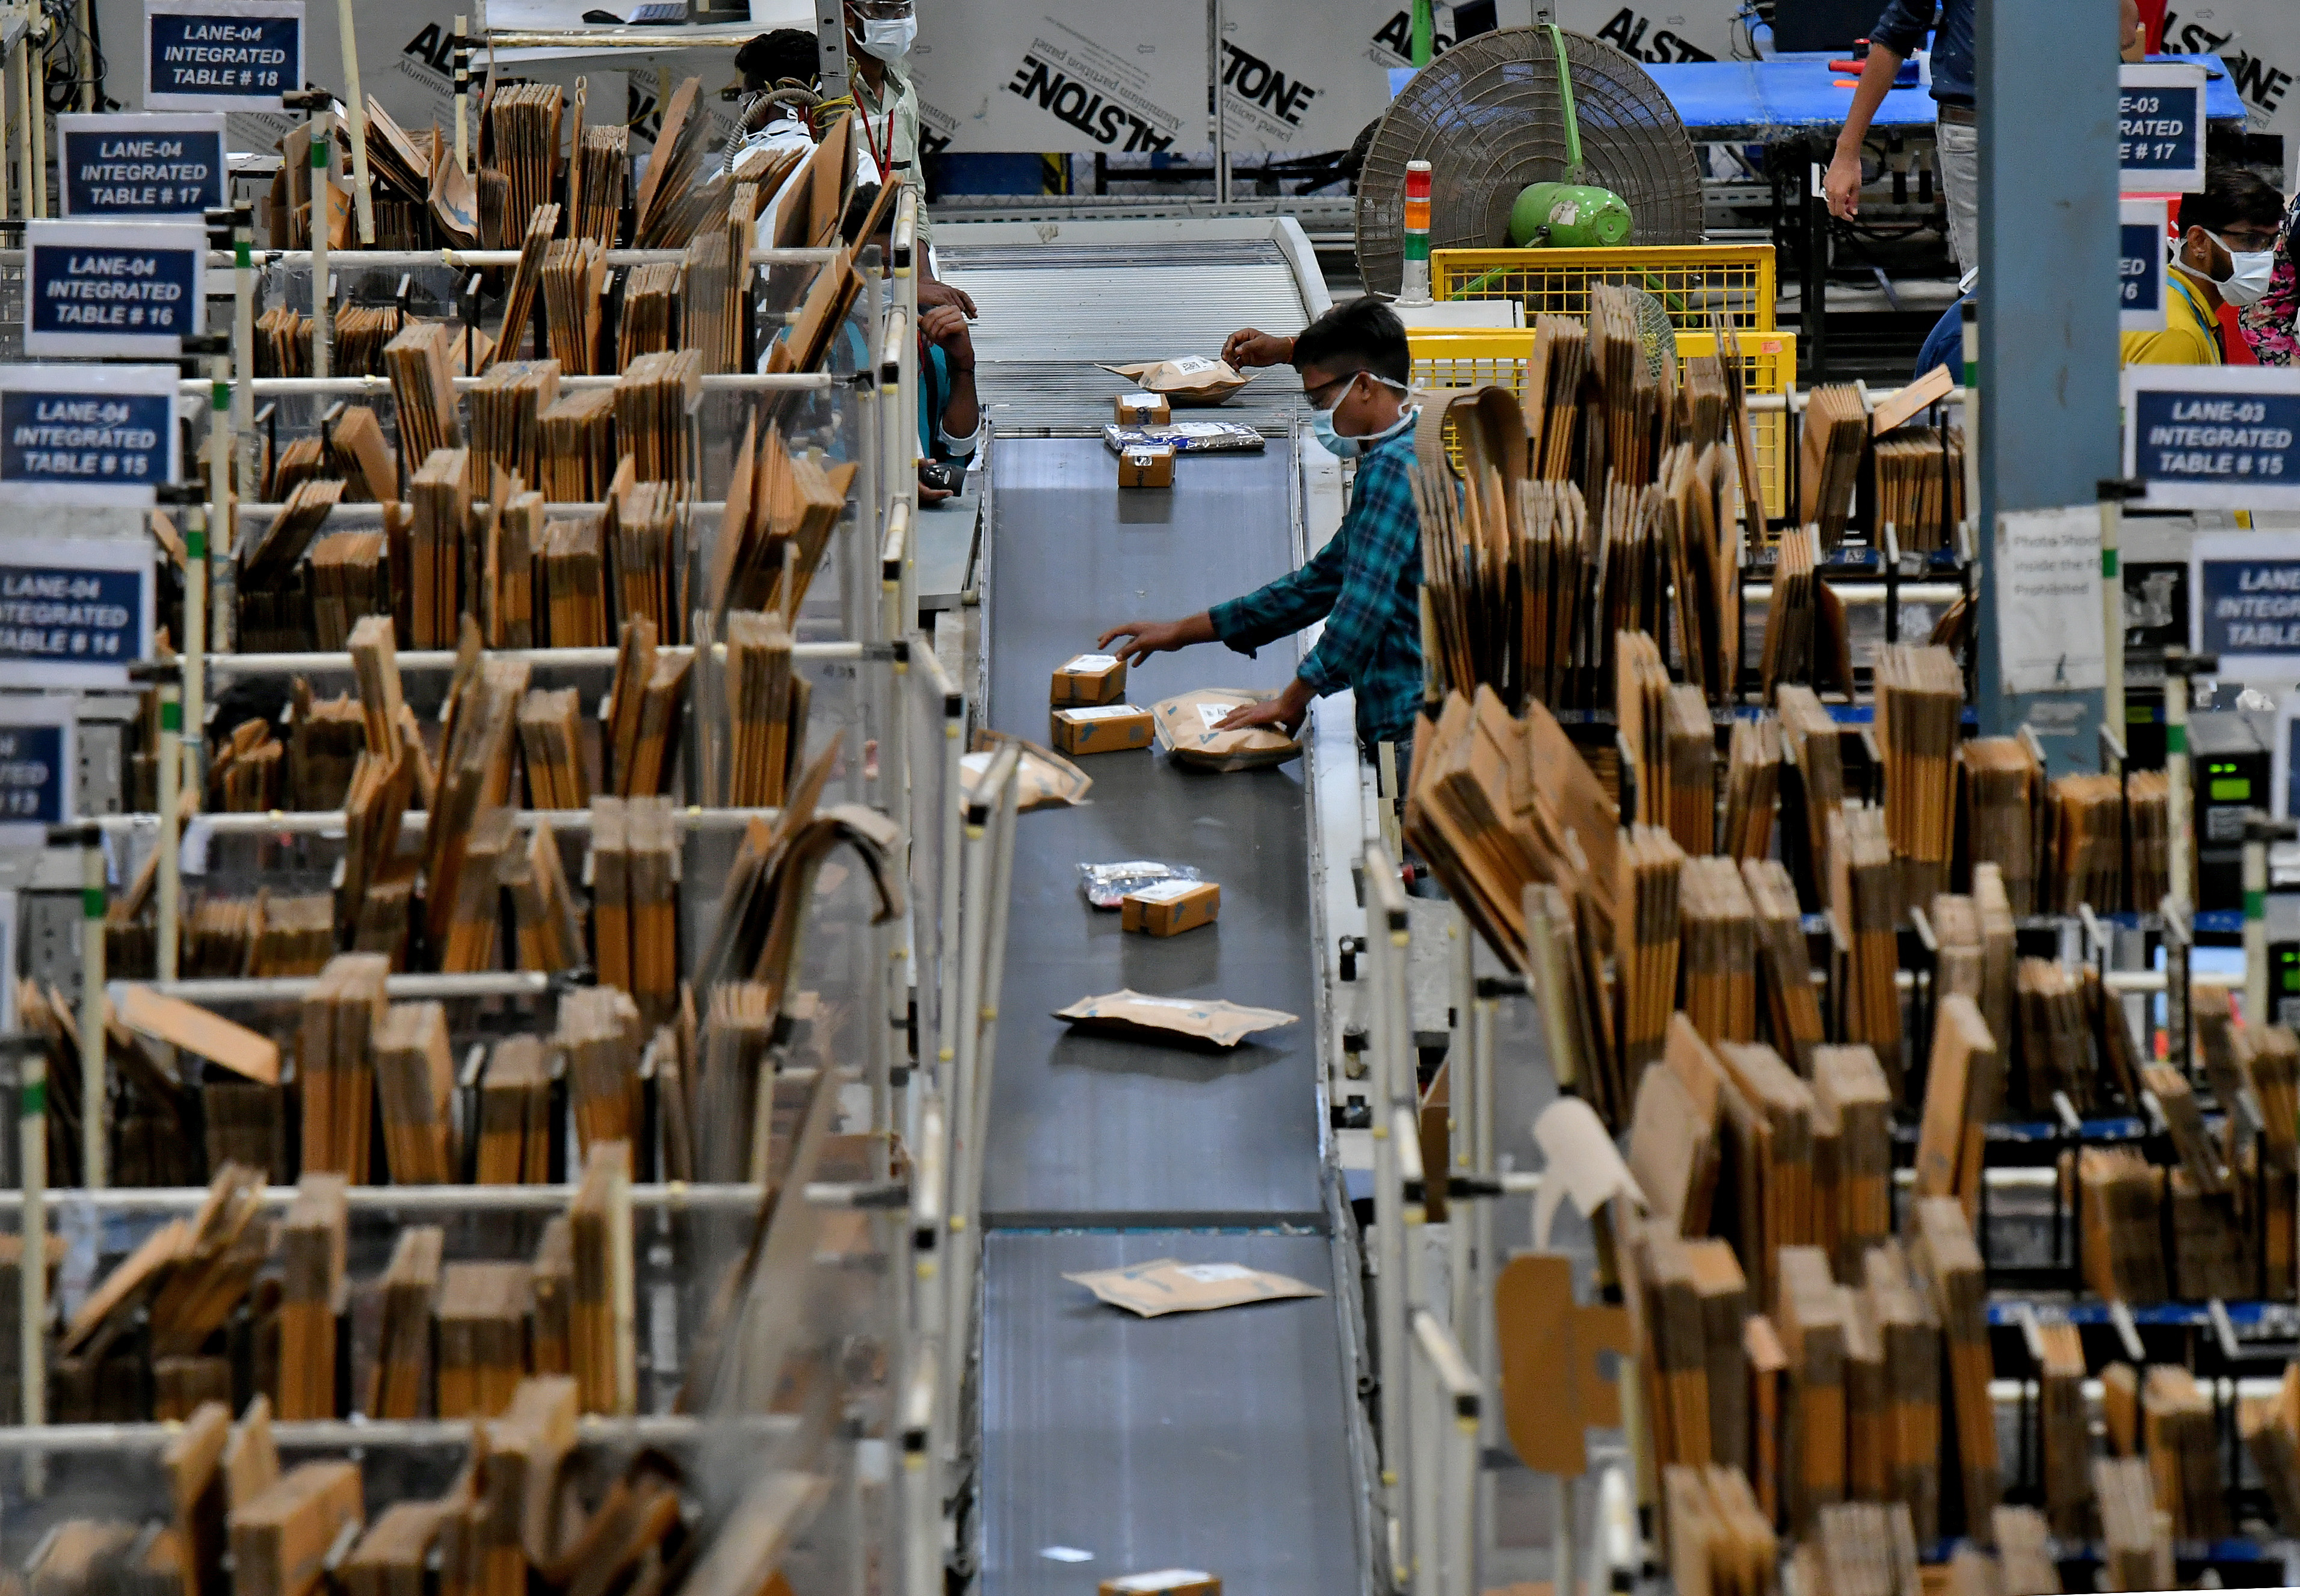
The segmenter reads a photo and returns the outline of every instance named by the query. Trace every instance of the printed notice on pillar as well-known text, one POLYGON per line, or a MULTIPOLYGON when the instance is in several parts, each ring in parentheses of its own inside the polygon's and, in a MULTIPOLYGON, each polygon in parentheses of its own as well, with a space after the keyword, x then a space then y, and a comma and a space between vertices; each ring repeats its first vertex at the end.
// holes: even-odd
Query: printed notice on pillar
POLYGON ((204 331, 204 280, 207 240, 201 223, 33 221, 26 226, 25 353, 36 356, 176 356, 183 338, 204 331))
POLYGON ((2147 505, 2170 508, 2270 509, 2300 506, 2300 369, 2265 366, 2242 367, 2134 366, 2123 369, 2124 474, 2146 482, 2147 505))
POLYGON ((154 111, 279 111, 282 95, 299 89, 304 83, 304 10, 303 0, 145 0, 145 107, 154 111))
POLYGON ((76 701, 70 697, 14 696, 0 699, 0 846, 41 845, 46 827, 74 819, 73 788, 76 701))
POLYGON ((2148 63, 2120 66, 2119 141, 2121 185, 2124 189, 2159 193, 2192 193, 2204 188, 2205 107, 2204 69, 2196 63, 2148 63))
POLYGON ((157 486, 178 478, 179 438, 176 420, 178 378, 175 368, 58 365, 0 365, 0 503, 152 506, 157 486))
POLYGON ((2097 506, 2085 505, 2000 514, 1996 552, 1996 634, 2000 642, 2000 686, 2005 694, 2033 694, 2096 689, 2105 686, 2105 653, 2101 579, 2100 520, 2097 506))
POLYGON ((2300 677, 2300 536, 2284 531, 2198 533, 2190 548, 2191 635, 2198 650, 2220 654, 2221 680, 2289 683, 2300 677))
POLYGON ((2164 199, 2125 199, 2121 203, 2120 295, 2120 331, 2162 331, 2166 326, 2167 227, 2169 205, 2164 199))
POLYGON ((154 551, 149 540, 18 536, 0 539, 0 677, 12 686, 127 686, 129 665, 150 658, 154 621, 154 551))
POLYGON ((221 112, 167 114, 63 114, 56 119, 60 148, 60 187, 64 216, 76 219, 197 218, 225 204, 225 116, 221 112))

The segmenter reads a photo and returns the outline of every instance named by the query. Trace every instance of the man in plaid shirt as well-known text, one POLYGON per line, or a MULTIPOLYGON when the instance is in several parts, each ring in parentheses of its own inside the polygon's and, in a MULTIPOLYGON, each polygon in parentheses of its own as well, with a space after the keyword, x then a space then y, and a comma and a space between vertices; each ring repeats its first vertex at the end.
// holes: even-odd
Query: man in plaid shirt
POLYGON ((1404 328, 1393 311, 1368 296, 1336 306, 1292 339, 1244 328, 1227 341, 1223 357, 1238 367, 1294 363, 1312 406, 1312 432, 1330 453, 1358 462, 1349 509, 1335 536, 1300 569, 1251 593, 1179 621, 1127 623, 1103 635, 1101 647, 1124 637, 1121 654, 1131 666, 1157 653, 1217 640, 1251 657, 1257 648, 1324 619, 1324 631, 1278 697, 1234 710, 1220 728, 1277 724, 1291 734, 1303 723, 1310 700, 1348 688, 1354 692, 1357 738, 1370 761, 1380 742, 1398 744, 1397 772, 1404 777, 1423 684, 1418 592, 1421 578, 1418 515, 1410 486, 1416 407, 1407 403, 1410 358, 1404 328))

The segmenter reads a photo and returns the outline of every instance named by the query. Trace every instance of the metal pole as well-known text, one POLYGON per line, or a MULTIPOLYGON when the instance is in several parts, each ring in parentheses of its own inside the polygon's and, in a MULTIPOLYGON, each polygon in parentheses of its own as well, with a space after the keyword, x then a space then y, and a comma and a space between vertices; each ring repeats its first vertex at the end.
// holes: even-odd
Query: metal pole
POLYGON ((2122 504, 2133 495, 2132 486, 2121 478, 2104 478, 2097 486, 2101 533, 2102 596, 2105 666, 2103 721, 2120 741, 2127 736, 2124 644, 2125 627, 2121 559, 2122 504))
MULTIPOLYGON (((106 1174, 105 928, 106 889, 105 863, 100 832, 89 827, 83 840, 83 928, 82 988, 79 1009, 81 1064, 82 1185, 97 1190, 107 1185, 106 1174)), ((34 1234, 28 1223, 24 1234, 34 1234)))
MULTIPOLYGON (((254 272, 253 258, 253 208, 236 205, 233 215, 234 315, 233 355, 234 398, 231 424, 237 440, 239 465, 237 486, 239 498, 250 501, 261 495, 262 486, 256 481, 257 441, 254 431, 254 272)), ((217 642, 222 645, 228 634, 226 626, 219 625, 217 642)), ((228 559, 231 553, 228 536, 221 553, 228 559)))
POLYGON ((1382 1100, 1371 1120, 1375 1160, 1375 1296, 1382 1475, 1390 1522, 1393 1583, 1402 1588, 1410 1584, 1412 1555, 1400 1485, 1404 1477, 1408 1439, 1405 1287, 1407 1267, 1400 1168, 1405 1151, 1397 1145, 1390 1110, 1398 1106, 1398 1076, 1411 1077, 1411 1019, 1406 1009, 1406 969, 1410 943, 1410 919, 1397 869, 1381 842, 1369 839, 1363 863, 1367 910, 1366 942, 1372 975, 1374 1078, 1382 1100))
POLYGON ((162 982, 178 978, 180 883, 179 840, 172 819, 177 810, 182 768, 180 690, 174 685, 162 685, 157 689, 160 726, 157 766, 160 862, 157 876, 157 975, 162 982))
POLYGON ((347 95, 356 220, 361 245, 372 246, 375 238, 365 141, 366 121, 355 33, 353 0, 338 0, 339 25, 347 95))
POLYGON ((2165 654, 2163 685, 2166 727, 2167 819, 2170 888, 2162 908, 2166 922, 2166 982, 2169 1063, 2186 1073, 2192 1060, 2188 993, 2189 952, 2192 936, 2194 847, 2193 830, 2193 770, 2188 741, 2193 677, 2211 675, 2218 669, 2218 657, 2170 648, 2165 654))
MULTIPOLYGON (((21 1198, 19 1305, 20 1423, 32 1429, 46 1426, 46 1333, 47 1302, 46 1191, 47 1181, 46 1108, 47 1061, 45 1051, 35 1046, 20 1052, 19 1147, 20 1187, 21 1198)), ((36 1498, 44 1492, 45 1458, 35 1451, 25 1459, 25 1489, 36 1498)))
POLYGON ((903 1407, 901 1433, 904 1463, 904 1507, 906 1527, 904 1575, 905 1596, 944 1596, 946 1579, 940 1536, 942 1495, 935 1460, 935 1414, 939 1405, 934 1342, 920 1341, 903 1407))
POLYGON ((95 111, 96 72, 91 42, 93 38, 90 0, 77 0, 76 10, 78 30, 84 46, 90 46, 88 55, 82 59, 76 103, 77 110, 84 113, 95 111))
MULTIPOLYGON (((454 70, 455 109, 454 129, 455 141, 454 154, 457 170, 467 176, 471 171, 467 129, 470 63, 469 16, 458 15, 454 19, 454 70)), ((507 333, 516 344, 517 329, 507 329, 507 333)))
MULTIPOLYGON (((1437 1591, 1441 1551, 1437 1529, 1440 1474, 1436 1457, 1441 1443, 1433 1376, 1427 1376, 1411 1348, 1402 1349, 1400 1362, 1407 1381, 1404 1394, 1407 1442, 1404 1449, 1408 1524, 1407 1546, 1402 1559, 1410 1572, 1410 1589, 1418 1593, 1437 1591)), ((1403 1291, 1391 1282, 1387 1295, 1400 1301, 1401 1315, 1410 1327, 1429 1315, 1426 1209, 1427 1175, 1421 1158, 1417 1114, 1411 1107, 1396 1106, 1390 1112, 1390 1128, 1399 1175, 1404 1263, 1403 1291)))
POLYGON ((962 968, 954 1069, 947 1093, 951 1116, 953 1185, 948 1202, 948 1224, 952 1243, 946 1268, 947 1299, 941 1396, 947 1418, 943 1434, 955 1443, 955 1408, 971 1340, 973 1238, 967 1231, 981 1165, 975 1085, 979 1043, 979 1015, 988 940, 990 819, 996 787, 1012 780, 1016 761, 1010 748, 1000 752, 968 805, 964 824, 965 882, 959 952, 962 968))
MULTIPOLYGON (((208 579, 212 555, 208 533, 210 523, 202 506, 196 503, 187 508, 185 537, 186 552, 184 612, 185 634, 182 666, 182 702, 178 731, 184 743, 186 757, 181 766, 182 778, 197 793, 204 781, 204 729, 205 712, 205 679, 208 653, 208 579)), ((172 815, 174 810, 164 801, 160 809, 163 818, 172 815)))
MULTIPOLYGON (((2266 815, 2257 810, 2246 813, 2242 867, 2245 1003, 2243 1020, 2247 1028, 2265 1026, 2271 1019, 2270 978, 2265 918, 2265 900, 2269 884, 2268 845, 2271 834, 2264 823, 2266 815)), ((2234 1115, 2237 1107, 2231 1103, 2227 1110, 2234 1115)))
MULTIPOLYGON (((907 185, 899 199, 890 242, 894 301, 912 328, 918 325, 919 244, 917 235, 920 189, 907 185)), ((916 545, 914 537, 907 547, 902 570, 901 631, 908 631, 917 625, 916 545)), ((917 342, 913 337, 903 351, 901 407, 905 415, 914 414, 918 405, 917 342)), ((916 516, 916 470, 908 473, 906 498, 916 516)))
POLYGON ((29 62, 31 42, 29 31, 18 42, 13 62, 16 90, 21 118, 19 132, 19 182, 22 196, 21 214, 27 218, 36 217, 35 195, 41 186, 39 175, 33 165, 35 145, 33 129, 38 116, 32 87, 29 62))
POLYGON ((311 250, 312 289, 312 373, 323 380, 331 376, 332 299, 330 289, 329 210, 332 175, 330 116, 325 110, 315 112, 311 121, 310 183, 312 196, 311 250))
POLYGON ((29 214, 37 218, 47 217, 45 85, 45 43, 48 26, 44 13, 36 12, 27 47, 27 87, 29 96, 32 181, 29 214))

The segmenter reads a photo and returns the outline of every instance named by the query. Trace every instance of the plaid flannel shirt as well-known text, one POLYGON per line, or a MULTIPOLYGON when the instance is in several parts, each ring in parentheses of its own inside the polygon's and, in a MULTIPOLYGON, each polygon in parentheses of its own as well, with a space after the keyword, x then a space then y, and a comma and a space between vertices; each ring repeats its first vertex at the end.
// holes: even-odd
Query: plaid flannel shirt
POLYGON ((1327 622, 1321 639, 1297 667, 1297 675, 1318 696, 1354 689, 1357 735, 1363 746, 1410 737, 1423 691, 1419 592, 1422 576, 1418 514, 1409 478, 1415 453, 1412 428, 1370 449, 1359 462, 1348 511, 1334 536, 1301 568, 1248 594, 1214 606, 1209 613, 1217 636, 1227 646, 1251 657, 1258 648, 1322 619, 1327 622))

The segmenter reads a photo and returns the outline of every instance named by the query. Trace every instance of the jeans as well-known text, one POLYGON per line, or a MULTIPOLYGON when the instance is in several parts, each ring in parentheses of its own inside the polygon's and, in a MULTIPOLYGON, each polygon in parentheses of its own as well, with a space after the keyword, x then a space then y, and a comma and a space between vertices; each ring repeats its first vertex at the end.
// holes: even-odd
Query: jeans
POLYGON ((1944 121, 1936 124, 1938 163, 1947 212, 1951 246, 1961 272, 1978 266, 1978 128, 1944 121))

